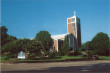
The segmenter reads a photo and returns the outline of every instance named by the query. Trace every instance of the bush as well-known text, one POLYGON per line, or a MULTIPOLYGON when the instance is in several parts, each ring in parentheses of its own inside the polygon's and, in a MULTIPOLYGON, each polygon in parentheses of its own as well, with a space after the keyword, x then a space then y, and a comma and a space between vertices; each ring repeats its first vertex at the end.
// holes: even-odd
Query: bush
POLYGON ((42 57, 43 54, 39 52, 35 53, 33 53, 27 54, 27 59, 30 60, 35 60, 42 57))
POLYGON ((34 54, 29 54, 27 58, 29 60, 35 60, 36 59, 36 55, 34 54))
POLYGON ((4 60, 9 60, 11 58, 16 58, 16 54, 10 54, 9 52, 5 52, 7 53, 4 53, 3 58, 4 56, 4 60))
POLYGON ((92 58, 93 54, 93 52, 91 51, 87 51, 88 57, 90 60, 92 58))
POLYGON ((64 53, 62 51, 58 51, 57 54, 57 56, 64 56, 64 53))
POLYGON ((76 51, 74 52, 72 51, 68 53, 68 56, 73 56, 82 55, 82 52, 80 51, 76 51))
POLYGON ((74 56, 81 55, 83 53, 80 51, 75 51, 74 54, 74 56))
POLYGON ((69 52, 68 56, 74 56, 74 52, 69 52))
POLYGON ((57 51, 55 49, 52 53, 51 51, 49 55, 47 56, 52 57, 58 56, 57 55, 57 51))

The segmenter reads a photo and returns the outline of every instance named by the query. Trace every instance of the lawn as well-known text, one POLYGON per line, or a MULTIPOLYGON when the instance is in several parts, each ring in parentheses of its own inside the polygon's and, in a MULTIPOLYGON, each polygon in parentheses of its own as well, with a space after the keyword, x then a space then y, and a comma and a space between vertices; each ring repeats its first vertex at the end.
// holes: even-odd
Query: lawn
POLYGON ((61 58, 62 60, 69 59, 80 59, 84 57, 81 56, 62 56, 61 58))
POLYGON ((73 59, 80 59, 84 57, 81 56, 56 56, 58 57, 50 58, 42 58, 36 61, 55 61, 58 60, 56 61, 60 60, 73 59))
POLYGON ((107 56, 100 56, 102 60, 110 60, 110 55, 109 57, 107 56))
POLYGON ((82 59, 84 57, 80 56, 59 56, 55 57, 50 57, 40 58, 36 60, 30 60, 18 59, 14 59, 6 60, 6 57, 0 58, 1 61, 56 61, 69 59, 82 59))
MULTIPOLYGON (((63 56, 51 57, 39 58, 35 60, 30 60, 20 59, 16 59, 10 58, 12 59, 7 60, 7 57, 4 57, 0 58, 0 61, 61 61, 75 59, 84 59, 84 57, 83 57, 79 55, 80 56, 63 56)), ((106 56, 101 56, 99 57, 103 60, 110 60, 110 57, 106 56)))

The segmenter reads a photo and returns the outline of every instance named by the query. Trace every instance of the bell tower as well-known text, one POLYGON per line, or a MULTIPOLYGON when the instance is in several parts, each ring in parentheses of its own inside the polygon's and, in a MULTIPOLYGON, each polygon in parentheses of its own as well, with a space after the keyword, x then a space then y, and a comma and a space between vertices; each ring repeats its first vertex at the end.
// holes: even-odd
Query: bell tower
POLYGON ((67 18, 67 31, 68 33, 72 33, 75 37, 76 39, 74 40, 76 40, 75 44, 76 42, 77 48, 81 47, 81 32, 80 23, 80 19, 76 17, 76 12, 74 10, 74 16, 69 18, 67 18))

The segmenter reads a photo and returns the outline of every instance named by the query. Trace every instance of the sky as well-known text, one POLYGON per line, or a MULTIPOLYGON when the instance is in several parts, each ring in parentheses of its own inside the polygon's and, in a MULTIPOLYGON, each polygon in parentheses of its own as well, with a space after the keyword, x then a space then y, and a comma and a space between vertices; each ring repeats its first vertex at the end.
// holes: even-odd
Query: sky
POLYGON ((1 4, 0 7, 1 9, 0 22, 2 26, 6 26, 6 27, 8 30, 8 34, 11 35, 15 36, 18 38, 31 38, 29 39, 35 38, 36 34, 40 31, 47 31, 52 35, 63 34, 67 33, 67 18, 71 17, 74 15, 73 12, 76 11, 76 15, 79 19, 80 17, 81 25, 81 39, 82 43, 84 43, 88 41, 91 41, 96 34, 100 32, 102 32, 106 33, 110 38, 110 0, 1 0, 1 4))

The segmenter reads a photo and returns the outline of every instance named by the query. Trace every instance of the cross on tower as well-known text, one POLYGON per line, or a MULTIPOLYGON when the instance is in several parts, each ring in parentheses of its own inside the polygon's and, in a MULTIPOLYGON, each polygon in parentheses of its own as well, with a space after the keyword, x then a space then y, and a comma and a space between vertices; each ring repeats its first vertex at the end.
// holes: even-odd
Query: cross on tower
POLYGON ((74 10, 74 16, 76 16, 76 12, 74 10))

